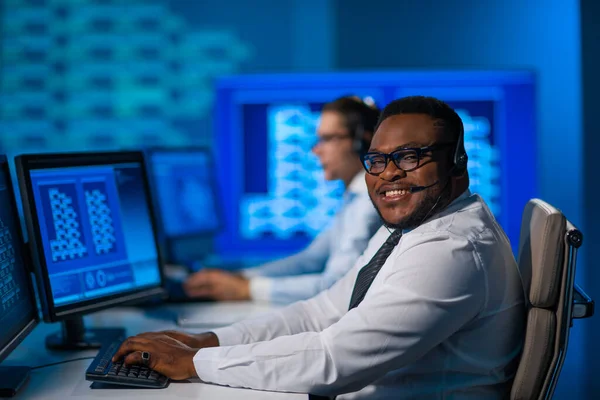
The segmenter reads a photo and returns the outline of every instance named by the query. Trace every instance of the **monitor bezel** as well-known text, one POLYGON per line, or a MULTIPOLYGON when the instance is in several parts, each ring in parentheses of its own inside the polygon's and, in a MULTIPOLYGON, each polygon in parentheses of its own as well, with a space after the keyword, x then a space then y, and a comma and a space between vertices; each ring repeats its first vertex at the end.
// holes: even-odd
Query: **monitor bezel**
POLYGON ((31 271, 26 254, 26 246, 19 217, 16 199, 7 158, 3 155, 0 155, 0 173, 4 174, 6 178, 6 184, 9 195, 9 206, 14 216, 16 239, 21 243, 21 253, 19 256, 26 273, 26 284, 30 294, 30 302, 32 313, 28 318, 24 319, 26 322, 8 341, 4 347, 0 347, 0 363, 4 360, 27 336, 37 325, 39 321, 38 309, 35 297, 35 293, 31 276, 31 271))
POLYGON ((164 297, 166 293, 164 289, 165 278, 163 268, 164 264, 157 236, 157 226, 153 210, 154 205, 151 195, 145 161, 143 153, 138 151, 127 151, 129 152, 70 153, 28 154, 15 157, 16 170, 23 201, 23 209, 29 237, 31 255, 39 290, 44 320, 48 322, 57 322, 98 311, 112 307, 155 297, 164 297), (160 281, 157 285, 111 295, 60 306, 55 306, 44 252, 30 174, 31 170, 86 166, 96 166, 116 164, 139 163, 142 173, 142 178, 145 192, 158 260, 160 281))
POLYGON ((214 192, 215 206, 217 214, 218 223, 216 229, 172 235, 168 234, 164 228, 164 218, 160 201, 157 194, 158 188, 154 178, 154 165, 152 156, 157 153, 205 153, 207 157, 209 166, 214 167, 214 155, 210 148, 206 146, 191 146, 182 148, 174 147, 158 147, 149 147, 144 150, 146 157, 147 167, 149 175, 150 186, 152 191, 153 196, 156 200, 156 217, 160 225, 160 232, 166 243, 176 240, 198 237, 213 236, 219 234, 224 229, 225 225, 223 220, 224 214, 219 197, 218 184, 216 174, 209 178, 211 187, 214 192))

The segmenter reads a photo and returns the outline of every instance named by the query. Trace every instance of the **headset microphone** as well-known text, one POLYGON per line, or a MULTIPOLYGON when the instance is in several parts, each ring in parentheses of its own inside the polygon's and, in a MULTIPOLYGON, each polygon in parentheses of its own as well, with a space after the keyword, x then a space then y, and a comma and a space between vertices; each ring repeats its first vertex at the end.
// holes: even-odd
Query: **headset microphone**
MULTIPOLYGON (((436 185, 441 182, 438 180, 432 184, 425 186, 415 186, 408 189, 411 194, 419 192, 427 189, 436 185)), ((457 164, 455 164, 449 171, 449 175, 452 176, 456 176, 456 175, 455 171, 460 168, 457 168, 457 164)), ((450 179, 448 179, 449 183, 450 179)), ((462 174, 463 172, 459 173, 462 174)))
POLYGON ((438 184, 439 182, 439 180, 432 184, 425 186, 415 186, 408 188, 408 190, 411 194, 419 192, 425 190, 434 186, 438 184))

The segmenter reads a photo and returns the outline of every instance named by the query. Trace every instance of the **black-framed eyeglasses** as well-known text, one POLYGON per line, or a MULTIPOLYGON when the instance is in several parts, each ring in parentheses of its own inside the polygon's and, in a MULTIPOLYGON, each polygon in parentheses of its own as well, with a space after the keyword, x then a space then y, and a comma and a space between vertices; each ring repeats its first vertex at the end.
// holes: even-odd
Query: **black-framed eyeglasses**
POLYGON ((376 176, 382 173, 386 168, 391 159, 396 167, 407 172, 413 171, 419 167, 421 159, 428 153, 447 147, 456 145, 456 143, 441 143, 419 148, 401 148, 390 153, 370 152, 361 155, 362 164, 367 173, 376 176))

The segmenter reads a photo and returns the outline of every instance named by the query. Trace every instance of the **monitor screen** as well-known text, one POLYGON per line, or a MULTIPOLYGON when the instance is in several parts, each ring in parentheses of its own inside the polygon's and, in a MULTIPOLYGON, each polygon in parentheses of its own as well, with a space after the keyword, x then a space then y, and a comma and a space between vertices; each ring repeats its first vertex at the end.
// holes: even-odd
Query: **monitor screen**
POLYGON ((0 335, 0 361, 5 358, 8 354, 33 327, 37 321, 37 312, 34 295, 31 285, 30 277, 23 260, 23 246, 16 206, 6 160, 0 157, 0 323, 2 327, 0 335))
POLYGON ((221 227, 220 212, 215 184, 214 164, 211 156, 207 149, 153 149, 148 152, 151 178, 153 182, 154 194, 158 204, 163 237, 174 238, 215 232, 221 227))
POLYGON ((17 157, 20 178, 24 180, 28 193, 25 213, 31 230, 30 237, 35 236, 36 244, 49 306, 58 310, 74 310, 85 304, 98 307, 109 299, 118 299, 146 289, 159 287, 162 283, 162 278, 143 159, 139 152, 130 157, 116 153, 94 155, 34 157, 17 157))
POLYGON ((340 207, 344 188, 341 181, 325 181, 323 175, 323 171, 316 156, 310 152, 317 140, 316 129, 324 103, 315 101, 295 102, 280 101, 269 104, 243 104, 242 109, 243 137, 243 184, 239 207, 239 232, 242 239, 250 241, 276 240, 285 241, 292 239, 299 241, 306 241, 313 237, 323 229, 340 207))
POLYGON ((367 85, 346 85, 303 88, 304 82, 293 87, 279 84, 285 81, 285 77, 274 86, 262 85, 260 76, 227 77, 217 82, 217 94, 215 136, 215 154, 236 154, 216 170, 220 191, 228 194, 222 198, 224 227, 216 238, 215 249, 218 256, 226 258, 231 254, 237 257, 275 258, 302 249, 320 232, 328 226, 341 206, 344 187, 342 181, 326 181, 319 160, 311 150, 317 139, 316 132, 323 106, 328 102, 343 96, 354 95, 382 106, 386 95, 378 88, 367 85))

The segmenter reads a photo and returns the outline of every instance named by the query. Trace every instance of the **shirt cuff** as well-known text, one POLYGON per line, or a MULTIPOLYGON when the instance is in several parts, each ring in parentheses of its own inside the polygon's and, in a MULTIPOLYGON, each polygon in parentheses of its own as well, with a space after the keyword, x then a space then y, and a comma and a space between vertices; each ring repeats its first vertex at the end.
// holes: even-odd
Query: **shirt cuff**
POLYGON ((266 302, 271 302, 271 296, 273 280, 271 278, 255 276, 250 279, 250 296, 253 301, 266 302))
POLYGON ((253 268, 248 268, 242 269, 238 271, 242 276, 248 279, 250 279, 260 275, 260 273, 259 268, 255 268, 257 267, 253 268))
POLYGON ((220 353, 221 349, 218 347, 213 347, 209 348, 204 348, 199 350, 194 356, 193 361, 196 372, 200 380, 209 383, 217 383, 217 377, 218 377, 220 353))
POLYGON ((217 337, 219 342, 219 346, 228 346, 240 344, 243 342, 243 337, 240 333, 240 330, 234 327, 234 325, 229 326, 210 330, 210 332, 214 333, 217 337))

